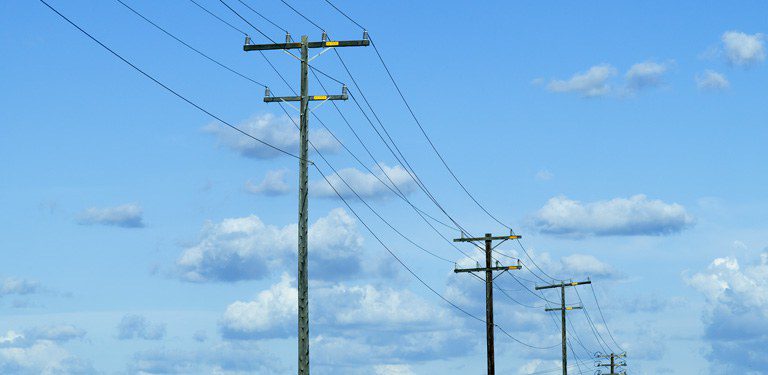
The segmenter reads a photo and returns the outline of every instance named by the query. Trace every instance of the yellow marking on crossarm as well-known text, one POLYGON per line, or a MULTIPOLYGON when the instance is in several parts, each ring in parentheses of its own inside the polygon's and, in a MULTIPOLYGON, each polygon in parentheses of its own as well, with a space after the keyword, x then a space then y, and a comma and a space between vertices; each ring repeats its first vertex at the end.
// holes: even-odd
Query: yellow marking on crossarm
POLYGON ((566 310, 571 310, 574 308, 570 307, 566 307, 566 310))
POLYGON ((329 41, 325 43, 325 46, 329 47, 332 46, 338 46, 339 44, 339 42, 337 41, 329 41))
POLYGON ((323 95, 319 96, 313 96, 313 99, 316 100, 326 100, 327 98, 327 96, 323 95))
POLYGON ((572 282, 571 284, 572 286, 576 286, 579 284, 576 282, 572 282))

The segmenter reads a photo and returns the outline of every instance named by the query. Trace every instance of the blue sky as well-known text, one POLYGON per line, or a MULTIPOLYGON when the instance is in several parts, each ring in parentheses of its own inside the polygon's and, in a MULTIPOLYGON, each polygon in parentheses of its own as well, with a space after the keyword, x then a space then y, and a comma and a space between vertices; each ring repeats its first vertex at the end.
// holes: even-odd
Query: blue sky
MULTIPOLYGON (((583 312, 572 312, 572 350, 583 363, 571 372, 594 373, 590 352, 626 349, 631 374, 760 374, 768 371, 768 271, 765 154, 767 107, 762 94, 767 80, 765 2, 629 2, 610 4, 479 2, 340 2, 336 4, 367 28, 422 125, 462 182, 491 212, 522 235, 525 248, 547 274, 562 278, 591 277, 607 323, 603 323, 589 287, 567 293, 571 303, 582 299, 596 333, 583 312)), ((0 369, 2 373, 219 374, 295 372, 295 257, 297 160, 271 153, 171 95, 105 51, 38 2, 9 1, 0 4, 1 129, 0 228, 0 369)), ((484 327, 436 297, 400 266, 365 228, 366 223, 416 274, 457 305, 481 317, 484 311, 483 286, 469 275, 452 273, 454 265, 474 263, 443 240, 376 178, 390 178, 418 208, 447 221, 380 141, 352 100, 337 105, 386 173, 373 176, 350 157, 314 119, 309 122, 313 142, 363 198, 405 236, 449 261, 428 256, 389 228, 348 191, 341 189, 359 220, 315 170, 310 169, 310 306, 313 372, 321 374, 473 374, 485 371, 484 327)), ((291 121, 277 105, 262 103, 263 88, 220 68, 166 36, 115 1, 49 1, 54 7, 144 70, 223 119, 286 150, 295 150, 297 137, 291 121)), ((480 210, 451 178, 411 118, 371 47, 339 51, 369 101, 412 167, 449 214, 474 234, 508 231, 480 210)), ((242 52, 243 37, 186 0, 167 2, 123 1, 184 41, 249 77, 269 85, 276 96, 292 94, 258 54, 242 52)), ((545 276, 516 270, 522 285, 504 274, 496 284, 525 307, 497 293, 496 322, 526 344, 545 347, 559 343, 557 324, 543 311, 543 301, 525 290, 545 276)), ((497 332, 497 368, 503 373, 558 373, 559 349, 530 349, 497 332)), ((289 2, 339 39, 360 39, 362 31, 322 1, 289 2)), ((279 1, 244 1, 296 36, 307 34, 319 40, 320 32, 279 1)), ((335 135, 375 173, 380 171, 331 104, 315 112, 335 135)), ((348 84, 353 95, 361 97, 332 51, 312 61, 318 68, 348 84)), ((215 0, 195 0, 262 43, 267 41, 215 0)), ((298 62, 276 50, 267 56, 295 89, 298 85, 298 62)), ((277 41, 282 32, 233 0, 226 2, 277 41)), ((532 264, 511 241, 498 249, 532 264)), ((340 181, 314 152, 310 157, 336 182, 340 181)), ((329 92, 341 90, 339 83, 322 79, 329 92)), ((460 233, 435 224, 447 239, 460 233)), ((312 77, 310 93, 324 93, 312 77)), ((466 245, 460 249, 479 259, 479 253, 466 245)))

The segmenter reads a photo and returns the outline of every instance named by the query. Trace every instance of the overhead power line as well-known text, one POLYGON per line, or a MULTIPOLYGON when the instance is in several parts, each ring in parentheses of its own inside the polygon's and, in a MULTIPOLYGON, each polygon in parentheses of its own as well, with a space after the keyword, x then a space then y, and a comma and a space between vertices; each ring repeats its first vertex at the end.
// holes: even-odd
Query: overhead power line
MULTIPOLYGON (((252 135, 222 119, 171 88, 160 81, 131 62, 99 40, 65 16, 44 0, 39 1, 68 23, 100 46, 144 76, 175 96, 209 116, 230 128, 274 150, 297 159, 301 159, 300 157, 292 153, 282 149, 252 135)), ((307 162, 312 163, 308 159, 307 162)))
POLYGON ((162 32, 188 48, 224 69, 234 74, 266 89, 267 85, 258 81, 239 72, 227 65, 213 58, 207 54, 192 46, 145 16, 141 13, 121 0, 115 0, 136 15, 162 32))

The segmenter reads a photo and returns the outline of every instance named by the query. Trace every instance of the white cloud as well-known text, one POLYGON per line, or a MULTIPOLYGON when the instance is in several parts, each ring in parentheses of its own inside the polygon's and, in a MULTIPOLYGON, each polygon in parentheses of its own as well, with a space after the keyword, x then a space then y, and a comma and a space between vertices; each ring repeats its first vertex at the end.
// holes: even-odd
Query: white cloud
POLYGON ((636 91, 661 85, 663 81, 663 76, 667 71, 669 67, 668 64, 663 64, 651 61, 648 61, 632 65, 625 75, 627 82, 627 86, 630 91, 636 91))
POLYGON ((552 370, 562 369, 562 365, 561 361, 551 360, 534 359, 527 362, 517 370, 518 375, 540 373, 546 372, 548 373, 552 370))
POLYGON ((693 224, 693 219, 682 205, 675 203, 666 203, 660 200, 652 200, 643 195, 636 195, 629 198, 616 198, 606 201, 599 201, 584 204, 578 201, 571 200, 563 196, 553 197, 535 214, 531 221, 531 225, 543 233, 559 235, 584 236, 589 235, 605 236, 616 235, 663 235, 680 232, 693 224))
POLYGON ((144 316, 132 314, 124 315, 117 328, 118 330, 118 339, 123 340, 132 339, 159 340, 165 337, 166 329, 164 324, 154 324, 148 321, 144 316))
MULTIPOLYGON (((397 330, 408 330, 408 327, 420 330, 434 326, 436 321, 446 324, 451 321, 450 316, 428 304, 420 297, 407 290, 401 291, 389 288, 381 288, 371 285, 355 285, 336 284, 332 285, 317 285, 314 289, 310 309, 313 313, 317 324, 323 327, 324 332, 338 332, 342 330, 375 326, 379 331, 384 329, 397 330)), ((249 302, 237 301, 228 306, 220 323, 223 335, 227 338, 240 339, 275 337, 287 337, 295 335, 294 329, 297 313, 298 292, 288 275, 283 275, 280 282, 259 293, 255 299, 249 302)))
POLYGON ((551 80, 547 87, 551 92, 575 92, 586 97, 590 97, 605 96, 611 92, 611 87, 607 81, 617 74, 617 70, 609 64, 601 64, 592 67, 586 72, 574 74, 569 80, 551 80))
POLYGON ((247 302, 237 301, 228 306, 220 323, 223 335, 228 338, 248 338, 254 335, 261 337, 266 337, 274 335, 287 336, 293 333, 293 326, 289 323, 295 323, 298 311, 297 307, 298 295, 297 288, 291 285, 292 281, 288 275, 284 274, 279 283, 274 285, 268 290, 260 292, 254 301, 247 302))
POLYGON ((127 228, 139 228, 144 227, 142 216, 143 213, 141 207, 135 204, 120 205, 122 206, 99 208, 94 207, 84 210, 78 217, 78 223, 82 225, 105 225, 122 227, 127 228))
POLYGON ((742 266, 738 259, 731 257, 715 258, 706 271, 695 274, 685 280, 688 284, 703 294, 707 300, 703 318, 706 328, 704 338, 712 347, 708 355, 713 367, 713 373, 722 373, 726 367, 735 372, 749 374, 758 374, 754 370, 768 368, 768 312, 768 252, 762 252, 757 259, 742 266))
MULTIPOLYGON (((299 141, 299 131, 288 116, 277 117, 271 114, 263 114, 251 118, 237 125, 241 129, 252 136, 283 150, 294 153, 298 153, 299 141)), ((261 159, 275 158, 282 155, 279 151, 272 149, 225 126, 217 123, 213 123, 203 128, 208 132, 216 135, 220 143, 246 157, 261 159)), ((323 129, 309 129, 310 140, 317 149, 322 152, 334 152, 338 149, 339 145, 329 132, 323 129)))
POLYGON ((252 193, 272 196, 283 195, 291 191, 290 185, 286 181, 287 169, 281 169, 277 170, 268 171, 264 179, 258 184, 254 184, 249 181, 246 184, 246 190, 252 193))
MULTIPOLYGON (((374 175, 370 173, 361 171, 355 168, 347 168, 339 170, 337 174, 331 174, 327 176, 328 180, 322 179, 310 182, 310 194, 320 197, 338 197, 333 187, 345 198, 355 197, 354 193, 347 186, 344 181, 356 192, 363 198, 379 198, 387 196, 394 193, 387 187, 396 187, 405 194, 407 194, 415 190, 416 184, 406 170, 400 165, 389 167, 384 164, 379 164, 384 171, 374 175), (394 185, 391 185, 390 178, 394 185), (382 182, 387 184, 386 187, 382 182)), ((380 171, 377 166, 374 170, 380 171)))
POLYGON ((34 338, 34 333, 21 333, 10 331, 0 337, 0 373, 6 374, 35 375, 41 374, 45 375, 62 374, 95 374, 96 372, 89 363, 72 355, 56 341, 66 341, 72 338, 70 334, 56 334, 53 328, 53 338, 57 340, 45 338, 47 329, 33 329, 28 332, 40 332, 41 334, 34 338))
POLYGON ((731 63, 738 66, 752 66, 765 60, 766 55, 764 42, 765 36, 759 33, 750 35, 742 32, 734 31, 728 31, 723 34, 721 38, 726 58, 731 63))
MULTIPOLYGON (((186 249, 176 263, 186 281, 231 281, 259 279, 269 274, 274 270, 294 269, 293 265, 295 261, 297 242, 297 224, 292 224, 281 227, 265 224, 255 214, 247 217, 226 219, 219 223, 208 223, 204 229, 202 238, 197 244, 186 249)), ((327 216, 320 218, 309 227, 309 241, 312 247, 311 268, 316 271, 311 274, 312 278, 329 279, 348 277, 359 271, 361 261, 359 251, 362 246, 363 239, 357 230, 356 222, 342 208, 331 210, 327 216)))
POLYGON ((697 87, 701 90, 719 91, 727 89, 730 87, 730 83, 724 75, 720 73, 711 70, 707 70, 701 74, 700 74, 695 77, 697 87))

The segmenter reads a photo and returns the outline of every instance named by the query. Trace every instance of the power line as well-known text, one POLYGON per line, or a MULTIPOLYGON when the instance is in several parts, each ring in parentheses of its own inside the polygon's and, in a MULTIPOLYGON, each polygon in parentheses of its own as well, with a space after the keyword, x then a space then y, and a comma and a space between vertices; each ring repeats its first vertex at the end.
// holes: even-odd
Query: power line
MULTIPOLYGON (((312 164, 313 166, 323 178, 331 187, 336 195, 340 198, 345 205, 361 223, 366 229, 393 258, 426 288, 445 302, 459 311, 471 318, 480 322, 485 323, 482 318, 478 317, 457 305, 445 297, 420 277, 387 246, 384 242, 362 219, 347 201, 330 182, 327 177, 316 164, 312 164)), ((546 347, 540 347, 528 344, 516 338, 510 334, 502 327, 497 324, 494 326, 511 339, 529 348, 545 350, 556 347, 560 344, 546 347)))
MULTIPOLYGON (((325 124, 318 115, 313 113, 313 115, 341 146, 356 160, 385 186, 391 190, 393 188, 385 183, 364 164, 325 124)), ((267 63, 290 90, 296 95, 295 91, 285 78, 269 59, 262 52, 261 55, 267 63)), ((447 225, 428 214, 414 205, 404 197, 404 195, 401 191, 398 195, 408 203, 417 213, 422 214, 443 225, 447 225)), ((311 66, 313 74, 317 72, 337 82, 341 82, 334 78, 311 66)), ((347 125, 354 133, 354 129, 345 118, 336 104, 332 102, 334 106, 347 124, 347 125)), ((208 10, 201 7, 207 13, 213 16, 217 19, 225 23, 225 21, 208 10)), ((375 160, 363 142, 364 147, 374 161, 375 164, 381 168, 380 163, 375 160)), ((382 168, 382 172, 390 181, 396 189, 397 186, 391 179, 387 173, 382 168)), ((471 256, 454 246, 450 241, 446 239, 451 245, 467 257, 471 256)), ((445 238, 441 233, 428 222, 426 223, 442 237, 445 238)), ((355 132, 355 135, 361 143, 362 141, 355 132)), ((320 81, 318 81, 326 92, 325 88, 320 81)))
POLYGON ((622 352, 624 352, 624 350, 617 342, 614 338, 608 326, 601 309, 595 292, 594 287, 591 287, 592 293, 594 297, 595 302, 602 320, 607 331, 611 339, 618 349, 622 352))
POLYGON ((284 28, 280 26, 268 18, 258 11, 253 8, 242 0, 236 0, 239 2, 248 9, 259 16, 266 21, 274 26, 287 34, 290 34, 290 32, 284 28))
MULTIPOLYGON (((389 68, 384 60, 373 39, 370 37, 372 46, 378 58, 399 95, 415 122, 435 153, 454 179, 462 189, 471 199, 477 206, 496 222, 506 228, 511 230, 512 228, 501 221, 482 205, 460 180, 456 174, 448 164, 443 156, 438 150, 433 142, 418 119, 389 68)), ((324 0, 341 14, 360 28, 365 31, 366 29, 329 1, 324 0)), ((285 0, 282 0, 285 4, 285 0)), ((302 15, 305 19, 306 17, 302 15)))
POLYGON ((253 83, 262 87, 267 87, 267 85, 245 75, 222 63, 189 44, 145 16, 121 0, 114 0, 116 1, 144 20, 168 36, 195 52, 224 69, 253 83))
POLYGON ((207 13, 223 23, 229 27, 245 36, 249 35, 246 32, 223 19, 211 11, 194 0, 188 0, 198 7, 207 13))
MULTIPOLYGON (((68 23, 106 50, 141 74, 177 97, 209 116, 236 131, 274 150, 300 160, 302 159, 298 156, 282 149, 256 137, 233 125, 210 112, 166 85, 131 62, 99 40, 65 16, 44 0, 39 1, 68 23)), ((312 163, 308 159, 307 162, 312 163)))

